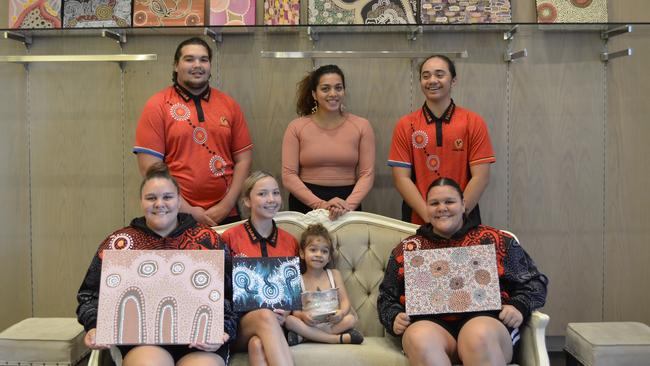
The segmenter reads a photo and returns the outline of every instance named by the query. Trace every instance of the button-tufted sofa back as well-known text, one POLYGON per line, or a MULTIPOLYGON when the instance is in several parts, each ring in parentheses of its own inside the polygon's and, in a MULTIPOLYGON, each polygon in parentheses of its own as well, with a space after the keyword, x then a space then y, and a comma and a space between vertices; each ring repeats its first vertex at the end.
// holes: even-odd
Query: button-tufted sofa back
MULTIPOLYGON (((321 222, 329 231, 333 238, 336 255, 336 267, 342 274, 352 305, 358 313, 360 320, 358 327, 366 336, 384 336, 384 329, 379 321, 376 308, 376 304, 379 288, 391 250, 404 238, 415 233, 418 226, 378 215, 362 212, 351 212, 344 215, 335 221, 329 221, 326 210, 315 210, 305 215, 295 212, 287 211, 278 213, 275 219, 278 226, 290 233, 299 240, 301 234, 308 225, 321 222)), ((215 228, 219 233, 239 223, 235 223, 215 228)))

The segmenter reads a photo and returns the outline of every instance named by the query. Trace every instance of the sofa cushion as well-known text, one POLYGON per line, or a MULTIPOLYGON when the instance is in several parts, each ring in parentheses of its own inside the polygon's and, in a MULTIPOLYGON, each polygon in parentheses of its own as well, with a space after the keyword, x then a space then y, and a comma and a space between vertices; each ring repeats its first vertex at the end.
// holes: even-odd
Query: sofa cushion
POLYGON ((618 366, 647 364, 650 359, 650 329, 646 324, 635 322, 596 322, 592 323, 569 323, 567 326, 565 350, 586 366, 619 365, 618 366))
MULTIPOLYGON (((348 366, 361 365, 391 365, 398 366, 402 365, 407 366, 408 364, 407 359, 404 357, 400 347, 395 344, 395 339, 388 337, 366 337, 362 345, 325 345, 318 343, 303 343, 299 345, 291 347, 294 361, 296 365, 344 365, 348 366)), ((243 366, 248 365, 248 357, 246 353, 235 353, 231 359, 229 365, 232 366, 243 366)))
POLYGON ((43 365, 55 364, 60 365, 75 365, 90 351, 84 344, 84 331, 82 326, 77 322, 76 318, 28 318, 4 330, 0 335, 0 365, 30 365, 34 364, 43 365))

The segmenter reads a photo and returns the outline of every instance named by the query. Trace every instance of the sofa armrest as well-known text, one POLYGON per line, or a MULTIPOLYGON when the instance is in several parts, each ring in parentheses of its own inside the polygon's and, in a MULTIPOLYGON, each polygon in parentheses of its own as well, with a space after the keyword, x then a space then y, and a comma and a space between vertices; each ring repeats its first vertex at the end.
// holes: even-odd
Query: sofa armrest
POLYGON ((546 327, 550 319, 548 315, 538 311, 534 311, 526 324, 521 329, 521 334, 519 358, 518 362, 523 365, 540 366, 551 366, 546 347, 545 336, 546 327))

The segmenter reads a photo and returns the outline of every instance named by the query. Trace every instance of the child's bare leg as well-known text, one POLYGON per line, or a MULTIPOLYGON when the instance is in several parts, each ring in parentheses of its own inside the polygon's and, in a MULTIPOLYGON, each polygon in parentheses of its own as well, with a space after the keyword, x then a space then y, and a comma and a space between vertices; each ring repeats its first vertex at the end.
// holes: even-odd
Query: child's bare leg
POLYGON ((289 315, 286 320, 285 324, 286 328, 292 331, 309 340, 318 342, 323 343, 339 343, 339 336, 337 335, 328 333, 318 328, 309 326, 301 320, 293 315, 289 315))
POLYGON ((350 329, 355 327, 357 323, 357 319, 353 314, 349 313, 340 321, 340 322, 331 326, 330 329, 332 334, 340 334, 350 329))
POLYGON ((248 346, 248 352, 249 364, 259 366, 267 366, 267 364, 261 339, 257 336, 253 336, 249 339, 248 346))

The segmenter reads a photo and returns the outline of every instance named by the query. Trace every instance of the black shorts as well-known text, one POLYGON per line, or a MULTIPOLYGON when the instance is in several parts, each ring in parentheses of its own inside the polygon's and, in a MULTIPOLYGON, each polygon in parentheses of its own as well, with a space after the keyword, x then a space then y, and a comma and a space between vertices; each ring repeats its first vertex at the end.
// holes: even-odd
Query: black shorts
MULTIPOLYGON (((201 351, 195 348, 191 348, 187 345, 160 345, 160 347, 166 350, 172 357, 175 363, 179 361, 183 357, 188 354, 193 352, 197 352, 201 351)), ((213 352, 221 357, 226 365, 228 364, 230 354, 229 351, 229 344, 223 345, 217 350, 213 352)), ((123 358, 125 357, 128 352, 138 346, 134 345, 130 345, 128 346, 118 346, 123 358)))
MULTIPOLYGON (((418 315, 410 317, 412 322, 424 320, 430 321, 439 325, 452 335, 453 338, 457 340, 461 329, 468 321, 476 317, 483 316, 491 317, 499 320, 499 310, 494 311, 472 312, 467 313, 455 314, 461 318, 451 321, 440 319, 440 316, 428 315, 420 316, 418 315)), ((514 347, 520 339, 519 328, 511 328, 504 325, 509 333, 514 347)))

